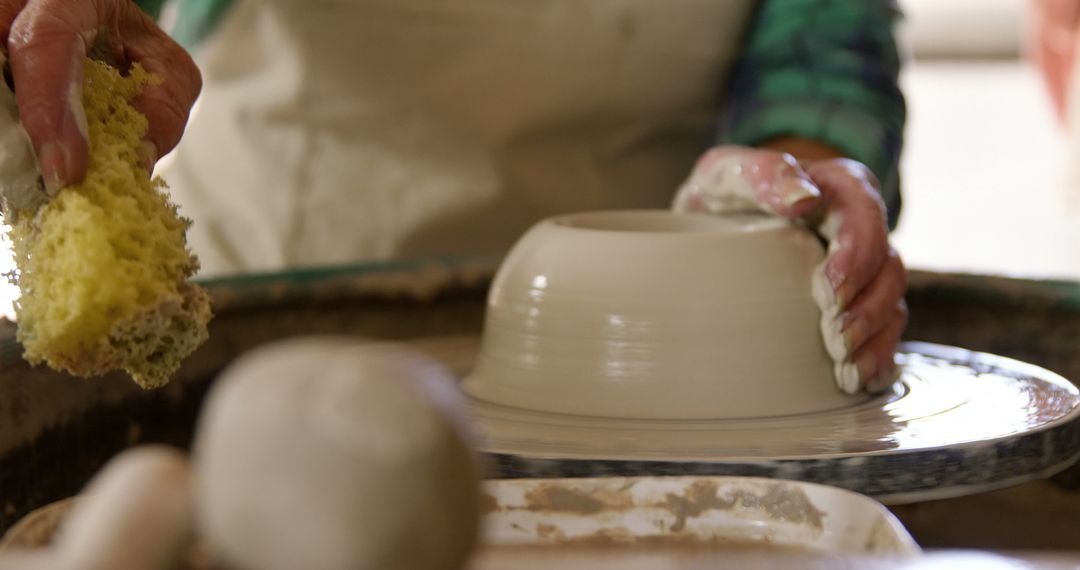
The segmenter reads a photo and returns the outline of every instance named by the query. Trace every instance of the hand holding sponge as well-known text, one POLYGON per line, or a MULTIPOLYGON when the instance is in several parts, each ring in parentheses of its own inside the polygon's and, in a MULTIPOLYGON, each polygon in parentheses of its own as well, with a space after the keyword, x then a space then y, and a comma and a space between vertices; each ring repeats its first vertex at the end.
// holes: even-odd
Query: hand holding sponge
POLYGON ((152 388, 165 385, 184 359, 208 338, 207 324, 212 316, 206 291, 187 280, 198 270, 198 261, 186 245, 185 232, 191 222, 180 217, 164 192, 164 181, 150 178, 140 152, 148 127, 147 119, 130 104, 144 86, 157 80, 136 64, 126 76, 104 63, 89 59, 85 60, 83 100, 87 119, 90 155, 88 172, 83 181, 60 192, 52 200, 32 211, 7 211, 21 297, 16 303, 18 338, 25 350, 24 357, 33 364, 44 363, 77 376, 94 376, 118 369, 126 370, 141 387, 152 388))

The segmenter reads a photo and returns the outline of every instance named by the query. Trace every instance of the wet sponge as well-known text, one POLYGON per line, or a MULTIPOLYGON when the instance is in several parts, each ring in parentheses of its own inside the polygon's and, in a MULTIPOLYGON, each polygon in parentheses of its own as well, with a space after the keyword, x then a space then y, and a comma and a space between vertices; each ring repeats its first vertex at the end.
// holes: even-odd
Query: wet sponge
POLYGON ((87 59, 85 65, 83 101, 88 122, 90 147, 88 172, 83 182, 64 190, 35 212, 17 212, 11 233, 21 297, 16 303, 18 338, 25 350, 24 357, 33 364, 44 363, 78 376, 94 376, 118 369, 126 370, 139 385, 148 389, 166 384, 181 362, 205 340, 211 314, 207 292, 186 280, 198 270, 198 261, 187 248, 185 234, 190 222, 179 217, 175 206, 167 200, 161 179, 150 180, 139 153, 147 129, 147 119, 130 104, 143 86, 156 80, 137 65, 125 77, 106 64, 87 59))

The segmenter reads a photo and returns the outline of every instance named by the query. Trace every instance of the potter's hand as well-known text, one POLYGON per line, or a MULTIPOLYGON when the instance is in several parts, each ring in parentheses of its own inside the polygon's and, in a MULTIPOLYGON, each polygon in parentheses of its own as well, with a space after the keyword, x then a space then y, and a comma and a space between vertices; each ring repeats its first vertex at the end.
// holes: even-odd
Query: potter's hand
POLYGON ((47 190, 52 194, 67 185, 81 181, 86 172, 88 158, 86 122, 81 103, 82 68, 84 57, 88 54, 123 68, 137 62, 162 80, 160 84, 146 86, 134 105, 149 119, 145 159, 151 164, 175 146, 182 133, 191 107, 201 87, 200 75, 191 57, 130 0, 0 0, 0 36, 7 47, 21 120, 32 142, 47 190))
POLYGON ((896 252, 889 246, 884 207, 874 175, 864 165, 844 158, 799 162, 787 153, 721 145, 705 154, 675 197, 675 210, 720 213, 759 211, 804 221, 829 243, 827 257, 814 274, 814 298, 822 310, 821 328, 828 350, 836 365, 836 379, 840 388, 850 394, 862 389, 877 391, 891 385, 898 375, 893 356, 907 321, 907 308, 903 297, 906 290, 905 270, 896 252))

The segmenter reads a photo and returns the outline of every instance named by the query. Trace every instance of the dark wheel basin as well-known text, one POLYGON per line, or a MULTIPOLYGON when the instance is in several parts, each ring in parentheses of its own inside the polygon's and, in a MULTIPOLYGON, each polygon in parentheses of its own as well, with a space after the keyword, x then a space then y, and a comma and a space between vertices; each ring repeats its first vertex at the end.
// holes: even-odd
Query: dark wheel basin
MULTIPOLYGON (((187 448, 201 402, 216 375, 235 357, 254 346, 288 336, 316 333, 350 334, 388 341, 439 335, 477 334, 481 330, 486 293, 495 265, 491 260, 431 259, 250 276, 204 282, 214 301, 215 314, 209 342, 190 358, 167 388, 144 392, 121 374, 90 380, 78 379, 40 367, 32 368, 21 359, 11 322, 0 325, 0 534, 29 511, 75 493, 114 453, 139 443, 162 442, 187 448)), ((909 298, 912 317, 906 338, 953 345, 1008 356, 1046 367, 1074 381, 1080 376, 1080 284, 912 271, 909 298)), ((983 512, 970 506, 974 496, 950 511, 949 502, 928 507, 917 505, 896 509, 916 537, 933 547, 990 547, 976 535, 942 531, 929 523, 944 516, 983 512)), ((1027 509, 1014 532, 995 530, 1000 548, 1060 548, 1062 540, 1080 549, 1080 530, 1069 534, 1036 532, 1037 515, 1027 509)), ((1074 468, 1056 477, 1054 483, 1038 483, 1028 489, 1045 487, 1047 493, 1080 496, 1080 470, 1074 468)), ((1074 517, 1080 517, 1080 500, 1076 500, 1074 517)), ((955 519, 949 527, 964 526, 955 519)))

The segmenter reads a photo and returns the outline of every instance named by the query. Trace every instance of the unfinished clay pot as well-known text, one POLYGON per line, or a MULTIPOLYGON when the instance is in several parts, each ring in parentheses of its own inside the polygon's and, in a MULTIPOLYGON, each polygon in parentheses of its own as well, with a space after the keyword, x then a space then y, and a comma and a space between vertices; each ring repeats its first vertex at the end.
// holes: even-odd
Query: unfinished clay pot
POLYGON ((474 372, 463 384, 471 398, 507 407, 561 414, 634 419, 705 419, 757 417, 814 412, 851 405, 853 399, 838 392, 832 379, 832 366, 819 333, 820 312, 811 296, 811 273, 825 254, 815 235, 785 220, 757 215, 716 216, 658 211, 615 211, 566 215, 541 222, 519 241, 501 268, 491 289, 481 352, 474 372))

